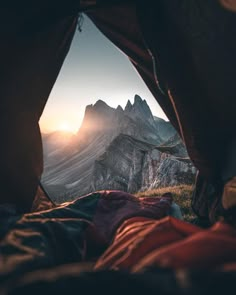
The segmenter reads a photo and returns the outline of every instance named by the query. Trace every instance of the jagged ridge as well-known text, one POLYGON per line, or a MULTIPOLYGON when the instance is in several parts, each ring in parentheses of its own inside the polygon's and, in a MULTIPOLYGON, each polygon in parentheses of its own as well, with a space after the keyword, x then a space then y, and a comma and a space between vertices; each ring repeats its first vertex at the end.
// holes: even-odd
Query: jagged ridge
MULTIPOLYGON (((115 109, 110 107, 103 100, 98 100, 94 105, 90 105, 86 107, 85 113, 82 125, 76 135, 71 139, 69 144, 60 148, 53 146, 56 152, 52 152, 46 157, 45 170, 43 177, 43 181, 49 192, 58 194, 57 186, 61 188, 61 193, 70 197, 74 197, 99 189, 121 189, 132 192, 140 190, 143 187, 151 187, 155 181, 157 186, 157 180, 158 174, 156 174, 157 166, 150 168, 150 164, 156 163, 148 161, 148 157, 154 152, 164 159, 166 157, 174 160, 174 155, 180 157, 186 157, 186 152, 184 153, 178 137, 172 140, 172 145, 168 143, 164 144, 163 137, 169 140, 174 137, 176 133, 169 123, 159 118, 154 118, 146 101, 136 94, 133 105, 129 100, 124 110, 119 106, 115 109), (166 136, 160 136, 161 132, 166 136), (173 143, 176 139, 176 145, 173 143)), ((45 149, 50 149, 48 140, 44 140, 45 149)), ((178 159, 175 158, 176 161, 182 161, 178 159)))

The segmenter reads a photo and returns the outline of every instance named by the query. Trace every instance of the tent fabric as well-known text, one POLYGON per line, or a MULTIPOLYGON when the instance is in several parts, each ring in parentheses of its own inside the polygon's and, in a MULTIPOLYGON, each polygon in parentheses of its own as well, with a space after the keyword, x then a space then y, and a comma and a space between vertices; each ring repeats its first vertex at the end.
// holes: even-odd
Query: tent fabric
MULTIPOLYGON (((142 29, 140 26, 138 15, 138 10, 134 3, 136 1, 126 1, 129 3, 123 3, 112 6, 98 8, 87 12, 86 13, 103 34, 128 56, 130 60, 139 73, 162 108, 170 119, 175 128, 179 130, 178 122, 171 102, 158 86, 157 82, 154 75, 154 66, 152 57, 149 52, 143 34, 142 29)), ((158 76, 158 80, 162 79, 158 76)), ((162 85, 163 89, 164 85, 162 85)))
POLYGON ((29 211, 38 186, 38 181, 41 175, 43 167, 43 161, 41 137, 38 122, 48 97, 59 72, 70 45, 76 26, 76 15, 59 17, 60 16, 51 14, 47 16, 48 11, 44 12, 41 6, 41 11, 29 6, 25 10, 21 7, 17 10, 4 8, 1 12, 2 21, 0 30, 1 46, 0 51, 1 73, 0 96, 1 94, 0 122, 2 138, 0 147, 1 167, 0 177, 1 181, 1 186, 0 203, 16 203, 19 210, 29 211))
POLYGON ((228 214, 224 209, 222 205, 221 199, 222 195, 222 187, 218 185, 215 186, 208 182, 198 173, 196 177, 195 189, 192 195, 192 208, 194 212, 199 218, 203 222, 207 224, 213 224, 226 214, 228 214))
POLYGON ((116 231, 121 224, 128 218, 136 216, 159 219, 168 215, 170 211, 172 200, 172 196, 165 196, 153 198, 138 198, 132 195, 118 191, 105 191, 94 193, 81 197, 74 201, 63 204, 55 208, 30 214, 7 216, 9 217, 0 217, 0 283, 36 269, 51 267, 68 263, 88 261, 99 256, 111 242, 116 231))
MULTIPOLYGON (((191 159, 200 172, 201 176, 213 183, 219 193, 221 183, 220 174, 224 165, 225 157, 221 155, 227 154, 227 148, 234 136, 236 103, 233 95, 235 91, 232 79, 234 72, 233 49, 236 45, 233 39, 232 27, 235 21, 235 16, 222 8, 216 1, 180 1, 161 1, 157 2, 149 1, 148 5, 141 1, 136 10, 136 18, 134 17, 135 9, 128 13, 127 10, 117 9, 118 13, 106 13, 105 9, 89 14, 100 29, 119 47, 128 55, 173 124, 181 134, 186 144, 191 159), (144 58, 147 48, 151 50, 156 59, 157 71, 157 78, 164 89, 168 89, 168 94, 164 96, 158 90, 154 75, 150 70, 152 68, 150 60, 144 58), (224 50, 231 53, 226 59, 224 50), (127 32, 128 27, 134 33, 127 32), (209 22, 204 20, 209 15, 209 22), (127 26, 130 19, 132 26, 127 26), (122 18, 122 23, 116 20, 122 18), (148 75, 146 69, 150 69, 148 75), (141 35, 142 40, 137 38, 141 35), (195 45, 193 49, 190 44, 195 45), (143 55, 139 54, 141 49, 143 55), (135 42, 131 43, 135 37, 135 42)), ((194 204, 195 211, 202 210, 194 204)))
MULTIPOLYGON (((83 7, 101 31, 129 57, 163 109, 184 140, 191 159, 204 179, 211 182, 218 192, 222 185, 220 177, 224 164, 224 156, 231 141, 235 136, 236 121, 235 116, 236 106, 234 95, 236 86, 234 82, 236 63, 235 54, 236 45, 234 28, 236 20, 235 14, 223 8, 218 1, 177 0, 141 1, 116 1, 104 1, 100 0, 89 12, 85 4, 83 7), (150 57, 150 51, 155 62, 150 57)), ((29 4, 26 8, 17 2, 12 6, 6 4, 1 11, 2 23, 0 30, 1 44, 1 83, 0 87, 2 140, 1 149, 1 203, 8 202, 16 203, 19 210, 29 211, 35 195, 42 170, 42 146, 38 121, 71 43, 76 26, 76 21, 79 10, 79 1, 71 0, 55 5, 54 1, 29 4)))
POLYGON ((232 81, 235 74, 235 62, 234 55, 236 44, 233 37, 234 33, 231 27, 235 27, 236 17, 221 7, 217 1, 180 1, 160 1, 159 9, 152 10, 150 5, 145 5, 141 1, 142 15, 142 24, 145 29, 144 34, 154 53, 158 58, 161 70, 168 86, 169 94, 172 100, 188 152, 194 164, 199 170, 201 175, 210 180, 218 179, 226 158, 217 155, 224 155, 229 143, 235 135, 234 127, 236 123, 234 114, 236 109, 236 105, 234 96, 236 84, 232 81))
MULTIPOLYGON (((234 95, 236 89, 233 79, 235 75, 235 55, 236 43, 234 37, 234 31, 236 19, 235 15, 223 9, 217 1, 176 1, 149 1, 148 5, 143 1, 136 1, 136 7, 130 5, 124 9, 115 7, 109 10, 104 8, 88 14, 103 33, 127 54, 167 115, 182 137, 185 143, 191 159, 200 172, 199 177, 203 178, 205 183, 198 181, 204 187, 213 185, 218 198, 222 189, 221 173, 225 165, 228 148, 235 137, 236 117, 235 118, 236 106, 234 95), (153 68, 149 53, 151 51, 155 59, 156 77, 153 68)), ((201 206, 206 207, 207 199, 207 194, 201 204, 196 201, 202 197, 195 195, 194 209, 200 216, 201 206)), ((205 217, 212 213, 215 209, 210 207, 205 217)))
MULTIPOLYGON (((0 93, 1 97, 0 114, 1 138, 0 159, 1 165, 0 180, 1 188, 0 203, 10 203, 5 216, 0 216, 0 283, 22 278, 32 271, 83 261, 95 256, 112 242, 111 246, 100 259, 97 265, 102 268, 103 261, 106 257, 106 267, 110 268, 109 261, 116 265, 118 256, 123 254, 118 237, 113 240, 116 229, 121 225, 122 232, 118 235, 128 244, 133 241, 132 246, 136 245, 129 229, 139 222, 140 227, 133 229, 142 232, 139 246, 142 254, 131 251, 131 261, 127 260, 125 266, 133 272, 141 272, 150 267, 168 267, 175 270, 181 268, 235 270, 235 229, 224 222, 218 222, 206 231, 168 217, 164 222, 168 230, 162 230, 157 220, 148 220, 143 218, 159 219, 167 214, 172 200, 156 199, 156 203, 137 201, 124 194, 94 193, 88 196, 52 209, 30 214, 18 215, 19 211, 30 211, 35 195, 41 195, 37 191, 43 165, 41 137, 38 122, 70 46, 76 27, 80 1, 69 0, 65 2, 51 1, 44 1, 28 3, 24 6, 22 2, 16 1, 1 6, 0 47, 1 73, 0 93), (152 235, 156 242, 155 250, 151 239, 147 245, 142 243, 143 237, 148 238, 143 229, 152 235), (133 217, 134 224, 124 228, 122 222, 133 217), (111 253, 113 243, 117 243, 117 248, 111 253), (107 206, 107 198, 111 199, 111 203, 107 206), (12 204, 16 206, 18 212, 14 211, 12 204), (140 259, 134 263, 134 256, 140 259), (159 230, 161 235, 154 235, 159 230)), ((220 202, 222 186, 220 177, 228 147, 235 137, 236 119, 236 105, 235 100, 236 84, 234 80, 236 68, 235 50, 236 46, 235 36, 236 18, 235 14, 223 8, 218 1, 178 0, 134 0, 132 5, 121 1, 106 1, 100 0, 88 12, 86 6, 83 7, 102 32, 128 56, 165 112, 184 140, 191 159, 199 171, 198 190, 194 200, 195 211, 204 217, 208 216, 212 208, 219 208, 215 201, 220 202), (211 182, 215 192, 212 195, 205 181, 211 182), (206 196, 213 196, 213 201, 206 196)), ((88 278, 87 285, 91 285, 92 280, 88 278)), ((66 276, 68 269, 61 271, 66 276)), ((213 276, 213 272, 209 272, 208 277, 213 276)))

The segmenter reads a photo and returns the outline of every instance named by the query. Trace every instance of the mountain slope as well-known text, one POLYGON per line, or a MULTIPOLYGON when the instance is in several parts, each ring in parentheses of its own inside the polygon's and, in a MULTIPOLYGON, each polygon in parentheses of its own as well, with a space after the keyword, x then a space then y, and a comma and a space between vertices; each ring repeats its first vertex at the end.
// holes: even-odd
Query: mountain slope
POLYGON ((120 134, 110 145, 104 154, 96 160, 93 171, 93 175, 91 181, 90 191, 104 189, 117 189, 127 191, 133 193, 142 190, 146 190, 166 186, 172 186, 181 183, 192 184, 193 182, 196 171, 188 158, 182 158, 171 155, 165 152, 164 148, 161 149, 157 146, 138 140, 126 135, 120 134))
POLYGON ((176 132, 176 131, 172 125, 168 122, 160 118, 154 116, 155 124, 157 131, 159 135, 162 139, 163 141, 167 141, 168 140, 174 136, 175 136, 176 132))
MULTIPOLYGON (((176 136, 176 131, 174 134, 170 123, 158 118, 154 118, 149 107, 146 102, 136 95, 132 105, 129 100, 124 110, 119 106, 115 109, 109 106, 100 99, 93 105, 87 106, 82 124, 77 134, 69 138, 67 143, 65 140, 61 145, 55 140, 55 136, 48 136, 44 138, 44 151, 49 151, 45 158, 45 168, 42 180, 48 192, 56 197, 61 195, 70 197, 74 197, 85 194, 91 191, 101 189, 120 189, 132 192, 138 191, 144 187, 151 187, 154 182, 157 184, 156 176, 146 178, 142 171, 152 169, 144 163, 149 154, 153 150, 160 154, 162 158, 174 156, 183 157, 187 156, 182 149, 180 138, 176 136), (173 137, 172 144, 168 141, 173 137), (50 138, 54 140, 50 143, 50 138)), ((154 165, 152 174, 155 174, 158 167, 154 165)), ((162 164, 159 160, 158 165, 162 164)))

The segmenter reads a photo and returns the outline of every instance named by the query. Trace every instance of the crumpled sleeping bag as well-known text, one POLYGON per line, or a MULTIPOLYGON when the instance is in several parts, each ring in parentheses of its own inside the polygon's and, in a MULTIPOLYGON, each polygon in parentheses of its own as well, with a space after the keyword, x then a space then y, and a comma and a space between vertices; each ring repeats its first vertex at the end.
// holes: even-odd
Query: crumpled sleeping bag
POLYGON ((169 196, 150 198, 137 198, 127 193, 116 191, 104 191, 94 193, 81 197, 74 201, 66 203, 54 209, 8 218, 0 218, 0 283, 34 270, 65 264, 84 261, 97 257, 105 250, 111 242, 116 231, 121 224, 127 219, 136 216, 141 216, 155 219, 159 219, 165 216, 169 213, 173 197, 169 196))
POLYGON ((129 194, 117 191, 106 191, 93 193, 62 205, 58 208, 6 219, 1 217, 0 244, 0 294, 31 294, 37 292, 47 294, 65 294, 65 290, 70 293, 74 289, 78 291, 84 290, 88 294, 94 294, 94 287, 97 292, 105 294, 127 292, 156 294, 157 290, 161 294, 209 294, 215 285, 215 280, 218 276, 223 283, 217 285, 214 294, 222 294, 222 285, 225 289, 224 278, 229 283, 230 289, 235 279, 233 273, 236 269, 236 229, 223 222, 218 222, 209 229, 203 229, 175 218, 166 216, 170 211, 172 200, 171 194, 153 198, 137 198, 129 194), (82 263, 91 261, 95 265, 92 271, 91 263, 89 267, 82 263), (179 277, 179 269, 186 271, 179 277))
POLYGON ((99 259, 95 266, 95 270, 109 269, 118 270, 124 270, 134 272, 141 272, 152 267, 174 269, 209 269, 213 270, 220 269, 236 270, 236 230, 231 226, 221 221, 217 222, 210 229, 204 229, 169 216, 158 221, 145 218, 132 218, 124 222, 118 230, 112 244, 99 259))

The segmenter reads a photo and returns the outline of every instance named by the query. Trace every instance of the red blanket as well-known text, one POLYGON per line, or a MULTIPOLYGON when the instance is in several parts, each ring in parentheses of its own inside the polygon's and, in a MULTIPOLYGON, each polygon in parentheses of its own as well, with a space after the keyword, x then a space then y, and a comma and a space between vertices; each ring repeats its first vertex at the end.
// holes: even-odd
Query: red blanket
POLYGON ((134 272, 142 271, 150 267, 162 267, 174 269, 218 269, 224 267, 235 267, 236 259, 236 230, 229 225, 223 222, 218 222, 210 228, 205 230, 193 225, 176 219, 172 217, 167 217, 158 221, 145 218, 133 218, 123 223, 117 232, 113 243, 96 263, 95 269, 107 269, 126 270, 134 272))

